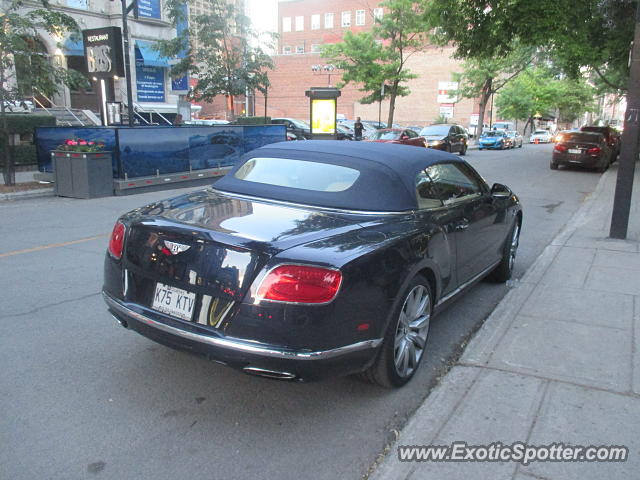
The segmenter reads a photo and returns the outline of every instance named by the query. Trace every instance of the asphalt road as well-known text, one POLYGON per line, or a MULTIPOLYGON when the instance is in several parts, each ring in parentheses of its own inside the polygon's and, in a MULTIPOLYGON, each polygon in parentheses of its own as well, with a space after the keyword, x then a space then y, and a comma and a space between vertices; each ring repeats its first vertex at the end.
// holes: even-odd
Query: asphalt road
MULTIPOLYGON (((13 479, 214 479, 358 479, 367 472, 388 441, 423 400, 467 337, 480 325, 510 287, 482 282, 433 321, 427 357, 415 379, 402 390, 389 391, 348 378, 309 384, 294 384, 251 377, 191 355, 167 349, 116 325, 107 312, 100 296, 103 255, 115 217, 124 211, 177 192, 89 200, 52 198, 0 203, 0 478, 13 479)), ((520 277, 596 185, 600 174, 576 170, 549 170, 550 145, 527 145, 512 151, 470 151, 467 158, 488 181, 508 184, 520 197, 524 206, 524 223, 515 277, 520 277)))

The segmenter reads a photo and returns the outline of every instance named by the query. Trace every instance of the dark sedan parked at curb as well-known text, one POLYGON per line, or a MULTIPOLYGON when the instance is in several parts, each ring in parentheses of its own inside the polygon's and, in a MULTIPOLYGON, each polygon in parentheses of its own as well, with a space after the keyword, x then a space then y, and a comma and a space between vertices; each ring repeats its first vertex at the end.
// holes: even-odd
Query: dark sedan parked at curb
POLYGON ((310 139, 312 138, 310 126, 305 122, 301 120, 290 118, 272 118, 271 121, 272 124, 278 124, 286 126, 288 132, 292 133, 298 137, 303 137, 306 139, 310 139))
POLYGON ((579 131, 581 132, 570 132, 564 133, 561 140, 556 143, 553 150, 550 168, 554 170, 561 165, 566 166, 571 165, 597 169, 598 172, 605 172, 611 163, 612 153, 604 136, 600 133, 579 131))
POLYGON ((608 126, 582 126, 579 131, 588 132, 602 133, 608 146, 611 151, 612 158, 611 159, 611 163, 615 162, 620 152, 621 144, 621 137, 619 132, 612 127, 608 126))
POLYGON ((420 136, 414 131, 410 129, 380 129, 368 137, 365 141, 384 143, 402 144, 406 145, 422 147, 426 147, 426 142, 424 138, 420 136))
POLYGON ((468 135, 463 127, 458 125, 444 124, 435 124, 423 128, 419 134, 426 139, 428 148, 442 150, 448 152, 458 152, 462 156, 466 154, 468 147, 468 135))
POLYGON ((511 277, 523 216, 517 195, 501 184, 488 185, 471 166, 454 155, 421 148, 361 142, 310 141, 276 143, 249 152, 229 173, 210 188, 141 207, 117 219, 105 257, 103 295, 110 312, 124 326, 165 345, 197 353, 250 374, 298 381, 356 373, 383 386, 398 387, 410 381, 430 347, 427 341, 431 316, 473 283, 488 275, 502 283, 511 277))

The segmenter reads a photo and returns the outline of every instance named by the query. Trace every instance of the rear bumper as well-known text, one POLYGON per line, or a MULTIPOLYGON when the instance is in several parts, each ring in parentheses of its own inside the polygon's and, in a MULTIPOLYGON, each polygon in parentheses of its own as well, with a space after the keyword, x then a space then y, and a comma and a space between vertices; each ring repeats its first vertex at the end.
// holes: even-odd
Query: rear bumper
POLYGON ((167 319, 165 323, 145 314, 145 308, 138 305, 125 303, 103 291, 103 297, 112 315, 125 327, 131 329, 152 340, 165 345, 203 355, 210 359, 250 373, 275 378, 303 380, 313 380, 359 372, 365 369, 373 360, 383 339, 372 339, 323 351, 294 350, 213 334, 207 334, 197 331, 195 326, 167 319))
POLYGON ((596 168, 602 164, 602 157, 596 157, 583 155, 579 157, 570 157, 566 154, 553 152, 552 161, 555 164, 564 166, 569 165, 580 166, 588 168, 596 168))

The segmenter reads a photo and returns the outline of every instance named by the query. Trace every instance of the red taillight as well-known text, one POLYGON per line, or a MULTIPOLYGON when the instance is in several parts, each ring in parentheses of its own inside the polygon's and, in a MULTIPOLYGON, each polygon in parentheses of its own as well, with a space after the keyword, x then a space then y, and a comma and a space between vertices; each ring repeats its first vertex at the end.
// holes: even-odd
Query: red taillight
POLYGON ((598 155, 601 153, 601 149, 598 147, 594 147, 587 150, 587 153, 593 155, 598 155))
POLYGON ((270 271, 261 283, 257 293, 258 298, 274 301, 292 303, 320 304, 329 302, 334 299, 341 285, 342 275, 339 271, 325 268, 295 265, 281 265, 270 271))
POLYGON ((114 258, 119 259, 121 258, 123 249, 123 243, 126 229, 123 223, 117 221, 113 229, 109 243, 108 250, 109 252, 114 258))
POLYGON ((561 144, 556 144, 554 148, 554 150, 559 152, 563 152, 567 151, 567 147, 565 145, 561 144))

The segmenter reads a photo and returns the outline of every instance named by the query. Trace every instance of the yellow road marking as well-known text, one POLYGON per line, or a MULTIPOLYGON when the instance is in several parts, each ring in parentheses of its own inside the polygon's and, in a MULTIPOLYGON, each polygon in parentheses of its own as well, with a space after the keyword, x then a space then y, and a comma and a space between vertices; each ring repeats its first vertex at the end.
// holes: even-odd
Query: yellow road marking
POLYGON ((107 234, 99 235, 82 239, 59 243, 45 245, 26 249, 18 250, 0 254, 0 258, 8 257, 13 256, 40 251, 53 248, 57 248, 91 241, 110 236, 107 234))

